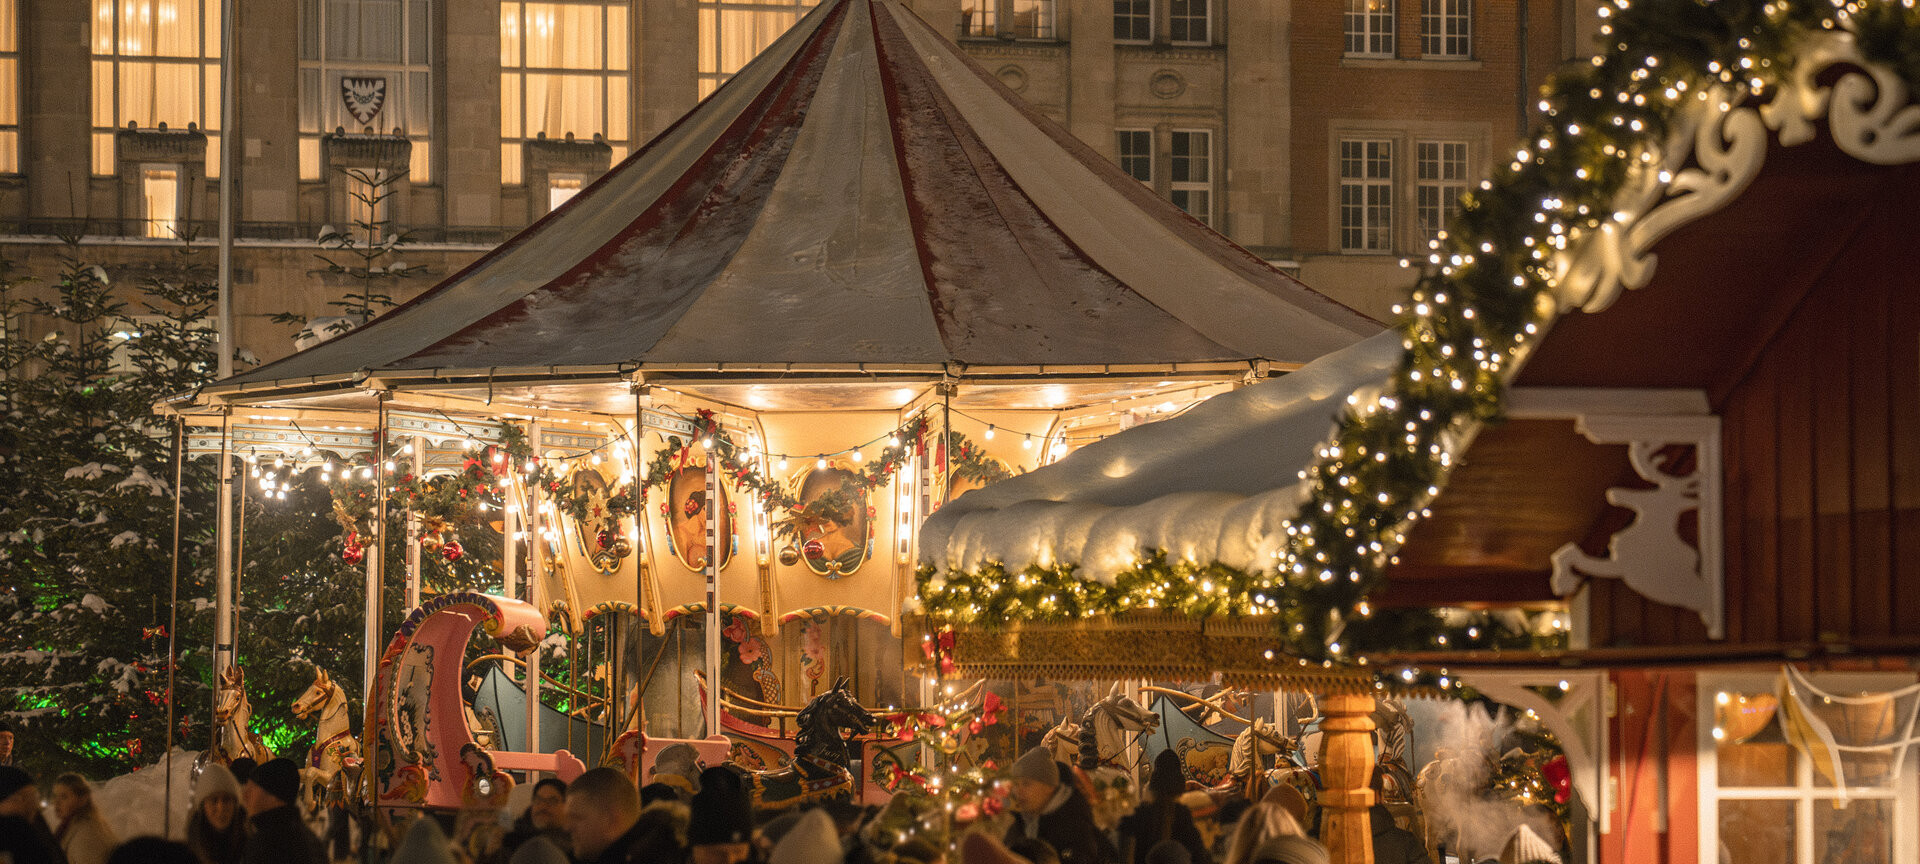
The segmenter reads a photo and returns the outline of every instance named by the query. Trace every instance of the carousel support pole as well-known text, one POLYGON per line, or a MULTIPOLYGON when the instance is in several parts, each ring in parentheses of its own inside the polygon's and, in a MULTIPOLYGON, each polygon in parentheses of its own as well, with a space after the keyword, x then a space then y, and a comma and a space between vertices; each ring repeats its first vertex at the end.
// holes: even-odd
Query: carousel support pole
MULTIPOLYGON (((405 593, 406 608, 410 611, 419 607, 422 575, 421 519, 410 504, 407 511, 407 567, 405 593)), ((411 437, 410 474, 417 479, 423 477, 426 440, 418 435, 411 437)))
POLYGON ((705 452, 705 519, 706 558, 705 562, 707 614, 708 618, 705 630, 707 690, 706 716, 708 737, 722 734, 721 715, 722 680, 720 676, 721 660, 721 631, 724 625, 721 607, 718 520, 716 510, 720 502, 718 486, 718 467, 710 449, 705 452))
MULTIPOLYGON (((232 412, 228 409, 222 411, 221 446, 218 469, 217 528, 217 545, 215 575, 215 624, 213 664, 214 700, 218 700, 218 680, 233 662, 234 631, 233 627, 234 519, 234 476, 229 423, 232 412)), ((226 351, 229 346, 221 345, 222 351, 226 351)))
MULTIPOLYGON (((530 556, 528 571, 523 582, 523 600, 537 609, 542 605, 538 596, 546 545, 542 536, 543 526, 540 483, 535 466, 530 464, 526 479, 526 519, 530 556)), ((526 657, 525 675, 526 717, 525 731, 528 752, 540 752, 540 653, 538 644, 526 657)), ((529 424, 528 438, 532 446, 535 465, 540 457, 541 426, 537 420, 529 424)), ((535 635, 543 639, 544 633, 535 635)))
MULTIPOLYGON (((372 453, 375 488, 375 505, 371 529, 372 554, 366 556, 364 627, 365 649, 363 660, 363 734, 367 765, 377 765, 378 736, 374 734, 376 714, 375 681, 381 650, 384 610, 381 581, 385 546, 385 524, 387 513, 386 474, 387 402, 391 395, 383 391, 378 394, 378 411, 372 453)), ((375 784, 369 782, 367 788, 369 806, 377 806, 375 784)))
POLYGON ((1320 725, 1324 733, 1321 763, 1325 788, 1319 799, 1325 814, 1321 836, 1335 864, 1373 864, 1369 808, 1376 802, 1371 783, 1375 762, 1371 734, 1376 727, 1371 717, 1376 700, 1365 694, 1341 694, 1326 696, 1321 707, 1326 719, 1320 725))
MULTIPOLYGON (((520 526, 515 522, 520 510, 520 497, 517 493, 514 482, 509 478, 508 486, 502 490, 503 527, 501 568, 503 581, 502 594, 510 597, 520 593, 519 574, 521 558, 519 548, 520 526)), ((516 477, 517 467, 509 462, 503 466, 508 478, 516 477)), ((505 449, 503 444, 500 451, 502 458, 511 458, 504 455, 505 449)), ((507 671, 510 678, 511 672, 510 666, 507 671)), ((511 749, 503 745, 503 749, 511 749)))

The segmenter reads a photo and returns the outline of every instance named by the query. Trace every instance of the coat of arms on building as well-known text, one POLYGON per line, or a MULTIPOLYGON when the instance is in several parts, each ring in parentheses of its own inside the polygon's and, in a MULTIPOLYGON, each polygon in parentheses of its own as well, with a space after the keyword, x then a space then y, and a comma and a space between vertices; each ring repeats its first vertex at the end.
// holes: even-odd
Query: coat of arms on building
POLYGON ((387 92, 387 79, 383 77, 368 77, 346 76, 341 79, 341 97, 347 111, 362 126, 372 123, 382 110, 387 92))

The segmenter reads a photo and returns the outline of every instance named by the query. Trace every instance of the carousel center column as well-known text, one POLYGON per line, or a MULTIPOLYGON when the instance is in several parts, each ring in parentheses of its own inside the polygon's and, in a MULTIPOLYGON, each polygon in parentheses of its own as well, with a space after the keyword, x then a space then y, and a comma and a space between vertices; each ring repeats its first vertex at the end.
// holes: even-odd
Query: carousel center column
POLYGON ((1319 796, 1324 815, 1321 836, 1335 864, 1373 864, 1369 808, 1375 803, 1375 794, 1370 787, 1375 764, 1371 735, 1375 728, 1371 715, 1375 707, 1374 698, 1366 695, 1330 695, 1321 702, 1326 719, 1320 724, 1324 734, 1320 763, 1325 787, 1319 796))

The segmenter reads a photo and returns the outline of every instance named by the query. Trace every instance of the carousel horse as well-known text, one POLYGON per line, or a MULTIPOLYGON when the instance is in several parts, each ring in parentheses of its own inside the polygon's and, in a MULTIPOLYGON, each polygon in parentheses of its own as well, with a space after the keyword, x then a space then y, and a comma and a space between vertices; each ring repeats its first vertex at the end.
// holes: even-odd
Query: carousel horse
POLYGON ((246 757, 262 763, 274 757, 260 738, 250 730, 251 711, 250 702, 245 692, 244 673, 239 665, 231 665, 220 674, 214 718, 218 732, 215 739, 216 759, 226 764, 237 758, 246 757))
POLYGON ((315 812, 331 782, 342 769, 359 763, 360 744, 350 732, 348 696, 344 688, 333 682, 324 670, 316 668, 316 679, 293 704, 292 712, 296 718, 303 719, 318 713, 318 724, 315 741, 302 768, 302 802, 309 812, 315 812))
POLYGON ((1237 713, 1243 710, 1252 697, 1251 692, 1234 688, 1224 688, 1212 696, 1203 698, 1197 697, 1177 709, 1196 724, 1203 727, 1210 727, 1223 721, 1236 718, 1237 713))
POLYGON ((1068 719, 1047 732, 1040 744, 1052 752, 1056 761, 1077 765, 1086 772, 1111 763, 1123 753, 1128 743, 1127 733, 1149 733, 1158 728, 1159 716, 1122 691, 1122 686, 1117 682, 1107 696, 1089 708, 1077 724, 1068 719))
POLYGON ((843 676, 830 689, 811 700, 798 714, 795 756, 784 766, 773 770, 744 772, 752 807, 758 811, 776 811, 834 800, 852 799, 854 788, 847 742, 841 733, 842 728, 858 734, 869 731, 874 723, 871 714, 857 702, 848 688, 848 679, 843 676))

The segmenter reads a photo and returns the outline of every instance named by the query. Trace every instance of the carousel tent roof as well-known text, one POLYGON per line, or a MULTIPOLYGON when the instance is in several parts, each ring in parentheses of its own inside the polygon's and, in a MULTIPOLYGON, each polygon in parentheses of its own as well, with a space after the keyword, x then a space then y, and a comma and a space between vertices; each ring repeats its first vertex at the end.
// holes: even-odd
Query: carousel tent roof
POLYGON ((1109 581, 1132 566, 1141 549, 1158 549, 1202 563, 1218 562, 1249 570, 1271 564, 1286 522, 1298 513, 1303 482, 1299 476, 1329 437, 1351 394, 1383 386, 1404 354, 1398 332, 1385 332, 1313 362, 1291 374, 1214 397, 1173 418, 1138 427, 1080 449, 1055 464, 966 493, 928 518, 920 534, 922 562, 944 570, 973 571, 992 561, 1016 572, 1027 565, 1078 564, 1083 578, 1109 581))
POLYGON ((356 331, 210 387, 212 393, 348 384, 358 376, 447 380, 511 370, 681 372, 692 369, 787 375, 808 369, 921 368, 948 374, 993 368, 1258 363, 1295 366, 1376 333, 1380 324, 1305 287, 1198 223, 1027 106, 972 60, 894 0, 839 0, 822 4, 692 112, 562 207, 446 281, 356 331))

